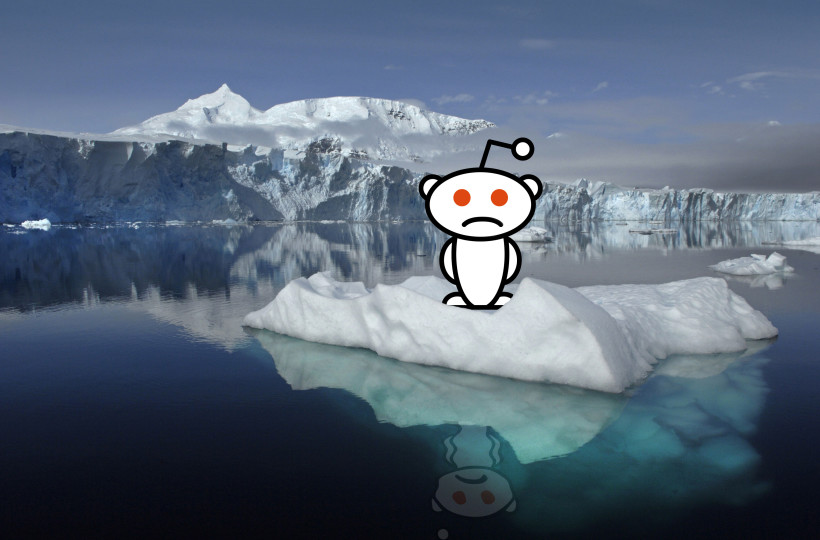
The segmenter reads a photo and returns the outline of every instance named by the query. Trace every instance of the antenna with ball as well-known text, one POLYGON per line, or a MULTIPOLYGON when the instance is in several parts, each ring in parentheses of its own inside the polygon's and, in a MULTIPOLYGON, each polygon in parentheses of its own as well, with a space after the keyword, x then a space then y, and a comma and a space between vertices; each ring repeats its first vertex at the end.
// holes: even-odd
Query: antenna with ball
POLYGON ((479 168, 483 169, 489 154, 492 145, 509 148, 515 158, 522 161, 528 159, 533 155, 534 149, 533 143, 528 139, 523 137, 517 139, 511 144, 506 143, 494 140, 487 140, 484 152, 480 164, 479 168))

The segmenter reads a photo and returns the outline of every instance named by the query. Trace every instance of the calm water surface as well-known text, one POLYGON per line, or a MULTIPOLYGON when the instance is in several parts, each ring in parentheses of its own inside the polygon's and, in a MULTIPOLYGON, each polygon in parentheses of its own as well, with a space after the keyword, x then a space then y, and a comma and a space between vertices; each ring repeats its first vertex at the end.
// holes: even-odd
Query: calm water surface
POLYGON ((820 530, 818 483, 820 344, 820 254, 776 246, 779 241, 820 236, 818 223, 703 225, 645 236, 628 230, 659 225, 553 225, 551 244, 522 244, 523 266, 519 279, 530 275, 570 286, 661 282, 716 275, 707 265, 753 253, 783 253, 795 274, 755 279, 726 278, 731 288, 768 316, 781 332, 776 341, 752 343, 745 354, 670 358, 658 364, 652 377, 620 396, 553 385, 534 384, 401 363, 364 351, 313 344, 241 327, 242 316, 267 304, 289 280, 321 271, 364 284, 398 283, 412 275, 440 275, 436 256, 445 238, 427 223, 375 224, 299 223, 235 227, 138 225, 23 232, 19 227, 1 227, 0 236, 0 526, 4 537, 61 536, 109 537, 450 538, 635 537, 810 538, 820 530))

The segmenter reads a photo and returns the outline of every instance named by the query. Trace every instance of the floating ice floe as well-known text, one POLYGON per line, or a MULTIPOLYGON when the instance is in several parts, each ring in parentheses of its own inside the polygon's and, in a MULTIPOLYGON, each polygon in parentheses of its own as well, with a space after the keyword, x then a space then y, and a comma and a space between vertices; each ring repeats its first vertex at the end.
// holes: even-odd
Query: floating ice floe
POLYGON ((433 276, 413 277, 396 286, 378 285, 370 291, 361 283, 335 282, 327 272, 291 281, 268 306, 245 317, 244 324, 315 342, 370 349, 383 356, 414 363, 530 381, 557 383, 617 393, 645 377, 655 361, 673 354, 704 354, 743 351, 747 348, 746 340, 770 338, 778 333, 768 319, 731 291, 721 278, 701 278, 658 285, 630 285, 571 288, 525 277, 508 303, 497 311, 468 310, 444 305, 440 300, 455 289, 449 282, 433 276))
POLYGON ((785 247, 792 249, 798 249, 820 254, 820 237, 815 237, 799 240, 784 241, 780 243, 785 247))
POLYGON ((212 220, 212 224, 215 225, 220 225, 230 227, 237 226, 238 222, 235 220, 231 218, 226 218, 228 219, 220 220, 212 220))
POLYGON ((778 253, 774 252, 767 257, 765 255, 753 254, 749 257, 743 257, 735 259, 723 261, 714 265, 710 265, 710 268, 720 272, 739 276, 762 275, 780 273, 790 273, 795 270, 786 264, 786 258, 778 253))
POLYGON ((46 218, 39 220, 29 220, 22 222, 21 226, 26 229, 50 230, 52 223, 46 218))

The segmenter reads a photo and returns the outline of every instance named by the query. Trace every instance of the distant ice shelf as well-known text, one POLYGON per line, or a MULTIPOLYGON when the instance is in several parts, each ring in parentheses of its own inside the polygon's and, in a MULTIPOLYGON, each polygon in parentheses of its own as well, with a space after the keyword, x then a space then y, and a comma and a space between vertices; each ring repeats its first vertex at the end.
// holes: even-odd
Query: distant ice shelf
POLYGON ((656 360, 675 354, 703 354, 745 351, 748 341, 776 337, 777 329, 759 312, 730 290, 722 278, 700 278, 657 285, 630 285, 569 288, 549 282, 525 278, 508 304, 494 312, 474 311, 443 305, 440 300, 455 287, 438 277, 413 277, 398 286, 378 285, 371 291, 361 283, 336 282, 326 272, 291 281, 268 306, 247 315, 243 324, 319 343, 367 348, 383 356, 414 363, 530 381, 551 382, 615 393, 619 393, 647 376, 656 360))

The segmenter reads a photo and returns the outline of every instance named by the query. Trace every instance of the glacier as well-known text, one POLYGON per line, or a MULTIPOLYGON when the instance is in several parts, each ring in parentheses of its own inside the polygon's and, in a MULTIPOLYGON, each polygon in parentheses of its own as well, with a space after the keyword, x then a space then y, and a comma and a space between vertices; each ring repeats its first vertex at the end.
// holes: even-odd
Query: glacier
MULTIPOLYGON (((427 219, 417 186, 424 174, 346 154, 340 138, 315 139, 300 151, 249 145, 242 147, 177 140, 147 142, 122 140, 115 136, 90 138, 7 129, 0 129, 0 221, 14 223, 47 218, 52 223, 134 221, 206 221, 232 219, 237 221, 304 220, 382 221, 427 219)), ((580 180, 570 184, 546 183, 531 223, 638 220, 672 223, 707 221, 820 221, 820 192, 794 193, 721 193, 706 189, 628 189, 608 183, 580 180)))

